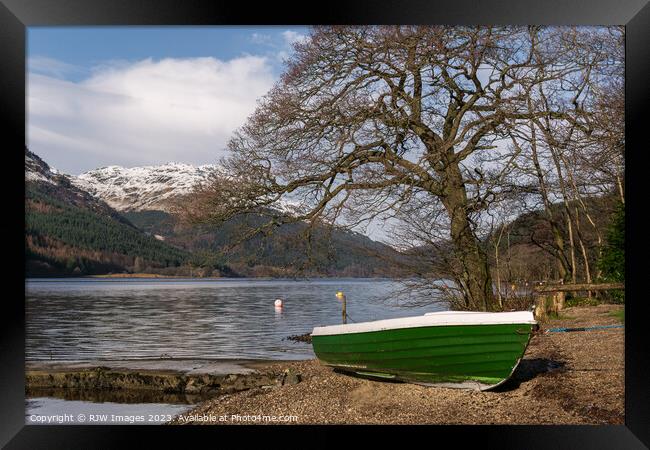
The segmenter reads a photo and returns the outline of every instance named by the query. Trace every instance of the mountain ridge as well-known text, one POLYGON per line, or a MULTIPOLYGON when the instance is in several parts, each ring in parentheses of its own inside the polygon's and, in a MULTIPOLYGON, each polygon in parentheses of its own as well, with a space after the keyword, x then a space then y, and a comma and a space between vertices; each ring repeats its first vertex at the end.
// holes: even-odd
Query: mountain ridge
POLYGON ((169 202, 173 199, 190 193, 198 185, 209 181, 211 176, 218 170, 219 166, 210 164, 197 166, 181 163, 170 162, 162 165, 133 167, 129 168, 113 165, 91 170, 69 179, 74 185, 101 199, 118 211, 169 210, 169 202))
POLYGON ((52 168, 37 155, 25 148, 25 244, 27 276, 73 276, 140 271, 149 268, 176 270, 188 261, 189 254, 183 250, 168 245, 145 233, 103 201, 71 183, 70 177, 52 168))
MULTIPOLYGON (((60 173, 26 148, 25 177, 30 193, 26 199, 26 216, 33 227, 26 232, 28 259, 45 260, 46 264, 65 265, 67 274, 76 267, 92 269, 99 267, 88 262, 88 258, 111 260, 108 255, 88 252, 97 248, 83 248, 78 245, 93 246, 106 240, 102 227, 112 231, 117 226, 121 231, 113 236, 129 234, 131 240, 140 242, 142 235, 157 241, 178 257, 135 261, 134 253, 112 258, 120 263, 111 265, 110 271, 135 272, 145 269, 150 273, 178 274, 183 264, 187 265, 189 274, 197 274, 197 268, 204 268, 199 272, 211 276, 222 274, 253 276, 386 276, 391 274, 391 268, 384 258, 397 254, 392 248, 356 232, 337 228, 317 227, 315 243, 311 249, 305 238, 306 224, 285 224, 270 236, 258 236, 245 243, 238 244, 233 252, 227 250, 241 232, 241 223, 235 220, 218 227, 207 226, 181 227, 168 209, 174 199, 188 195, 199 183, 206 182, 219 168, 215 165, 195 166, 179 163, 130 168, 107 166, 89 171, 77 177, 60 173), (95 230, 96 236, 89 235, 87 228, 95 230)), ((286 213, 290 212, 291 202, 286 202, 276 209, 286 213)), ((145 247, 156 247, 160 254, 162 247, 147 242, 145 247)), ((128 253, 129 245, 124 242, 120 248, 128 253)), ((248 219, 259 221, 265 219, 254 215, 248 219)))

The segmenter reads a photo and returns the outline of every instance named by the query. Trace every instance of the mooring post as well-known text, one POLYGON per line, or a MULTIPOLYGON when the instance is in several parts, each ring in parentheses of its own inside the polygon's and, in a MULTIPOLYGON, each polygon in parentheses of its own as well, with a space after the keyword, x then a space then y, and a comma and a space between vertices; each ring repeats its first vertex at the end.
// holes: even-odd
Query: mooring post
POLYGON ((337 299, 341 301, 342 303, 342 323, 345 324, 347 323, 346 302, 346 298, 345 294, 341 291, 338 291, 336 294, 337 299))

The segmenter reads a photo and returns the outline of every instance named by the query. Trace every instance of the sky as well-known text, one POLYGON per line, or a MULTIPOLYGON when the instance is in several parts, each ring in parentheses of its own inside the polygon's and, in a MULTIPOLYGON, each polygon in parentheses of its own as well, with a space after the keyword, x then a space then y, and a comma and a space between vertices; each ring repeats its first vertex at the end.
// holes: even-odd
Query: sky
POLYGON ((197 165, 214 163, 225 154, 226 143, 233 131, 242 125, 255 108, 257 100, 270 89, 282 73, 284 60, 290 55, 293 43, 305 38, 309 28, 292 26, 236 27, 193 27, 29 27, 27 37, 27 146, 53 167, 65 173, 76 175, 95 168, 111 165, 128 167, 180 162, 197 165))

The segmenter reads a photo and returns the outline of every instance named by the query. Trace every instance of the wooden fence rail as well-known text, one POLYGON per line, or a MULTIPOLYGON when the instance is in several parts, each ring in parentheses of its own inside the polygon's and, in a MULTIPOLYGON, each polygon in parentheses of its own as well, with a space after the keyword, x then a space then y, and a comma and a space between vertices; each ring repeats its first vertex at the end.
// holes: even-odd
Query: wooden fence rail
POLYGON ((557 313, 564 308, 566 292, 591 291, 618 290, 625 290, 625 283, 602 283, 600 284, 560 284, 536 286, 533 290, 536 296, 535 303, 535 317, 542 320, 546 318, 549 312, 557 313))

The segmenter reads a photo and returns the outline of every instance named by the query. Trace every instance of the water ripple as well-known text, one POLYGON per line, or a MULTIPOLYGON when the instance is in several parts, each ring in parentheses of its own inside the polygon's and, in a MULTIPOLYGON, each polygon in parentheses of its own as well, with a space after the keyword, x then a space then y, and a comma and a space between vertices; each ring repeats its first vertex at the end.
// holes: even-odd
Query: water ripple
POLYGON ((348 299, 348 313, 355 321, 363 321, 417 315, 441 309, 437 306, 405 309, 388 305, 384 302, 398 286, 394 282, 383 280, 336 279, 304 281, 276 280, 225 280, 205 281, 183 280, 112 280, 66 279, 60 280, 28 280, 26 287, 26 355, 28 360, 123 359, 168 357, 177 358, 200 358, 302 359, 314 357, 310 345, 286 340, 286 336, 310 332, 314 326, 340 323, 340 303, 334 298, 337 290, 344 290, 348 299), (280 313, 275 310, 273 303, 277 297, 283 298, 285 307, 280 313))

